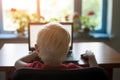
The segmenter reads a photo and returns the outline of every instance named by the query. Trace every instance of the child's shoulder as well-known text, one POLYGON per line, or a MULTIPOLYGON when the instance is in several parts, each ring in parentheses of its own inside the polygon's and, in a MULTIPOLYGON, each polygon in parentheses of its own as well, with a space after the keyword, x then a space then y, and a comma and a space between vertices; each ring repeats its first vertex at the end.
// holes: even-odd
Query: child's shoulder
POLYGON ((74 68, 83 68, 79 65, 74 63, 68 63, 64 65, 69 69, 74 68))
POLYGON ((41 62, 37 61, 33 61, 32 63, 29 63, 25 65, 25 67, 32 68, 41 68, 43 64, 41 62))

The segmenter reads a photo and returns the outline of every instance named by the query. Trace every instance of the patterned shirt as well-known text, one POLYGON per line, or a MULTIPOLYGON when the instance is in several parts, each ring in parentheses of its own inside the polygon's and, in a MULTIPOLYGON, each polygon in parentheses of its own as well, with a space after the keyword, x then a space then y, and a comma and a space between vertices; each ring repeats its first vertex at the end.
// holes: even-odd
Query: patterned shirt
POLYGON ((63 64, 60 66, 49 66, 42 63, 38 61, 34 61, 33 63, 29 63, 26 65, 25 66, 25 67, 30 68, 34 68, 46 70, 47 69, 55 69, 53 70, 58 69, 71 69, 82 68, 82 67, 78 65, 73 63, 69 63, 63 64))

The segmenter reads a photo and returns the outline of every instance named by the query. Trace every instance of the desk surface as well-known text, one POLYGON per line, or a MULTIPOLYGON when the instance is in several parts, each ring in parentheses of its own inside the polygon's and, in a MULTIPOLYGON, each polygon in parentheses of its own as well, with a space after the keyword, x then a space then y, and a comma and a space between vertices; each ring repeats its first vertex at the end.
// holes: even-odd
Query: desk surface
MULTIPOLYGON (((103 66, 107 67, 105 66, 114 67, 120 67, 120 54, 116 51, 104 43, 98 42, 75 42, 77 43, 73 43, 73 48, 72 59, 74 60, 78 60, 80 65, 85 65, 86 63, 80 58, 80 54, 82 54, 87 50, 92 50, 90 51, 94 52, 97 62, 99 65, 103 66)), ((22 57, 29 54, 28 48, 28 44, 26 43, 19 43, 15 44, 17 43, 10 44, 6 43, 8 44, 3 44, 5 45, 1 48, 0 53, 0 68, 6 68, 10 67, 8 68, 12 67, 10 68, 14 67, 14 65, 16 61, 17 60, 22 57)))

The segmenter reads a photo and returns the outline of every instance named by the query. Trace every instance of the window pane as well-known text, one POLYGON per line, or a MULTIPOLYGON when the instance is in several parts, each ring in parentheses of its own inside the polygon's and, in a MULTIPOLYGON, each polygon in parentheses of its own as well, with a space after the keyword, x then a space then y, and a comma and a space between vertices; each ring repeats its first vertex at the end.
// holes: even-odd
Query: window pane
POLYGON ((102 0, 82 0, 82 15, 85 16, 91 11, 94 11, 95 14, 94 15, 90 17, 91 22, 95 23, 97 26, 95 29, 97 29, 95 30, 101 29, 102 25, 101 27, 101 20, 102 16, 101 12, 102 14, 101 6, 102 8, 101 4, 102 0))
POLYGON ((57 19, 58 20, 64 22, 62 21, 66 21, 65 18, 66 17, 68 16, 69 17, 69 21, 72 21, 72 17, 74 9, 74 0, 68 0, 70 1, 66 0, 40 0, 40 10, 41 16, 44 16, 47 21, 48 21, 53 18, 57 19))
MULTIPOLYGON (((11 0, 13 1, 9 0, 2 0, 2 6, 3 10, 2 8, 3 12, 2 10, 3 14, 3 29, 6 31, 12 31, 17 29, 19 25, 13 21, 13 16, 19 18, 19 21, 21 19, 22 15, 26 14, 35 13, 36 13, 36 0, 11 0), (14 13, 13 15, 12 11, 16 11, 15 15, 14 13)), ((17 20, 16 22, 18 22, 17 20)))
MULTIPOLYGON (((38 17, 40 15, 44 17, 46 21, 48 21, 56 19, 63 22, 64 21, 65 21, 66 16, 68 20, 68 21, 72 21, 72 17, 74 9, 74 0, 68 0, 70 1, 66 0, 28 0, 30 1, 26 0, 2 0, 3 20, 3 30, 6 31, 15 31, 19 26, 21 23, 21 19, 23 23, 24 21, 25 23, 25 19, 23 18, 27 17, 24 15, 30 15, 34 13, 37 14, 38 17), (17 20, 13 20, 13 16, 15 19, 17 20), (39 2, 41 3, 36 3, 39 2), (16 13, 13 13, 14 12, 16 13), (38 14, 39 13, 41 14, 38 14)), ((31 15, 35 17, 37 15, 31 15)))

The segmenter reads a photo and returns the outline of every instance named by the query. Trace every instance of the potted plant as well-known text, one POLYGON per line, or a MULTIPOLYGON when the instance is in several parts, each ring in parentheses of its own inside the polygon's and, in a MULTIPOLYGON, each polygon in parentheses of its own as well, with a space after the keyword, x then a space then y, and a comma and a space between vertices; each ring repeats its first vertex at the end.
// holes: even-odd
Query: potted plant
POLYGON ((16 30, 19 36, 24 36, 25 34, 26 29, 27 29, 29 21, 30 22, 40 22, 40 16, 37 15, 39 14, 34 13, 30 14, 26 11, 22 10, 18 10, 13 8, 12 7, 11 12, 12 19, 15 25, 16 24, 17 25, 17 29, 16 30))
POLYGON ((97 25, 97 24, 94 19, 95 15, 94 11, 90 11, 87 13, 88 14, 80 17, 80 21, 82 25, 82 32, 86 34, 91 33, 89 32, 94 31, 94 29, 97 25))

